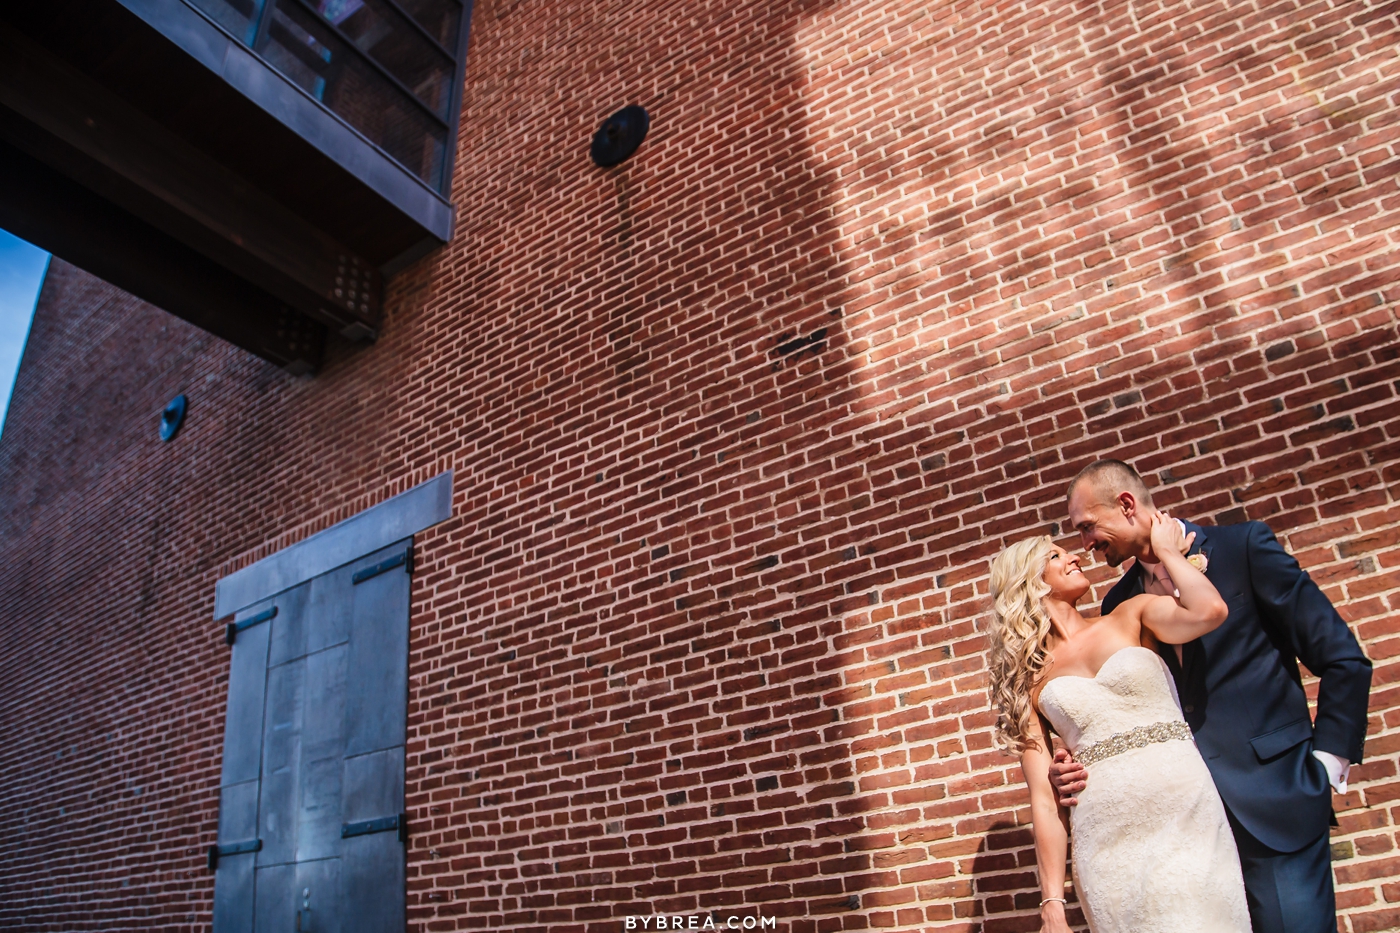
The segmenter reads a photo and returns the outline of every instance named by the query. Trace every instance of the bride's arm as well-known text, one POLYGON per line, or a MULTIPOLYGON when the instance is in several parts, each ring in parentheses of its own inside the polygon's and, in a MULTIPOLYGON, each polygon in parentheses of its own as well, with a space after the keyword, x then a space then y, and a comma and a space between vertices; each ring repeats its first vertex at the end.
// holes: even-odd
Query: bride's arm
MULTIPOLYGON (((1031 721, 1031 744, 1021 755, 1021 765, 1030 793, 1036 855, 1042 898, 1064 898, 1065 874, 1068 843, 1068 812, 1058 805, 1049 777, 1051 756, 1045 730, 1038 716, 1031 721)), ((1042 904, 1041 911, 1043 933, 1068 933, 1069 929, 1065 916, 1064 902, 1057 900, 1042 904)))
POLYGON ((1152 544, 1179 594, 1178 600, 1163 596, 1141 598, 1143 603, 1141 622, 1159 641, 1171 644, 1184 644, 1213 631, 1224 622, 1228 614, 1228 608, 1213 584, 1198 570, 1189 563, 1182 552, 1182 533, 1179 524, 1161 513, 1153 513, 1152 544))

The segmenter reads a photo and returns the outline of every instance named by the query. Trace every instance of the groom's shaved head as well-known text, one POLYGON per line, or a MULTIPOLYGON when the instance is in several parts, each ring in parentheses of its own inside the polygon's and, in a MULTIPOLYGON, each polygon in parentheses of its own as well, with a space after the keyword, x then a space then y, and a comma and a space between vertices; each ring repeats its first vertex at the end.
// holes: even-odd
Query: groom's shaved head
POLYGON ((1100 555, 1113 567, 1130 557, 1151 560, 1151 516, 1154 511, 1150 493, 1136 471, 1120 460, 1104 459, 1092 463, 1077 475, 1067 490, 1067 505, 1071 525, 1079 534, 1083 549, 1100 555))
POLYGON ((1121 492, 1129 492, 1145 507, 1152 508, 1152 500, 1150 492, 1137 472, 1127 463, 1112 459, 1102 459, 1092 463, 1081 471, 1068 486, 1067 497, 1071 497, 1082 482, 1093 491, 1097 500, 1102 503, 1112 503, 1121 492))

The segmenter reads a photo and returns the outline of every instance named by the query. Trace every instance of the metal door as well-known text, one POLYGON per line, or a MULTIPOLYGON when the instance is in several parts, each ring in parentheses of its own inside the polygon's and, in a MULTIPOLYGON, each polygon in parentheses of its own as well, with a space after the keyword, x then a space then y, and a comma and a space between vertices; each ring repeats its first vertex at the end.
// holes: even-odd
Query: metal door
POLYGON ((305 582, 238 613, 227 629, 232 651, 220 803, 219 839, 209 858, 216 871, 214 933, 395 933, 405 928, 404 746, 406 735, 410 538, 305 582))

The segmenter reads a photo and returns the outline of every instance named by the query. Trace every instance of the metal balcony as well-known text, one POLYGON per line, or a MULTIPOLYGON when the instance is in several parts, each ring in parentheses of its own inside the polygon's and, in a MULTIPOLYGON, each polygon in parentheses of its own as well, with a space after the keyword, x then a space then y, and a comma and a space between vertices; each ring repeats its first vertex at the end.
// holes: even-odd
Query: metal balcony
POLYGON ((299 373, 316 369, 328 331, 350 340, 373 339, 381 322, 382 279, 450 239, 454 211, 448 199, 470 8, 454 0, 48 0, 41 4, 10 4, 0 11, 0 226, 221 337, 299 373))

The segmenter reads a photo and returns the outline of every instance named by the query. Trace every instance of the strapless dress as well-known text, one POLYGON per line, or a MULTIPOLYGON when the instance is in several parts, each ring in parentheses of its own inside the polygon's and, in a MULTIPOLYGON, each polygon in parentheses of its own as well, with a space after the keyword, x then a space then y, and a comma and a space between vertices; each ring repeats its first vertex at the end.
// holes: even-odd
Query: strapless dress
POLYGON ((1047 682, 1039 697, 1040 709, 1089 774, 1071 814, 1072 878, 1092 933, 1250 933, 1251 927, 1237 850, 1223 804, 1182 714, 1174 683, 1163 660, 1151 649, 1130 646, 1113 653, 1094 678, 1064 675, 1047 682))

